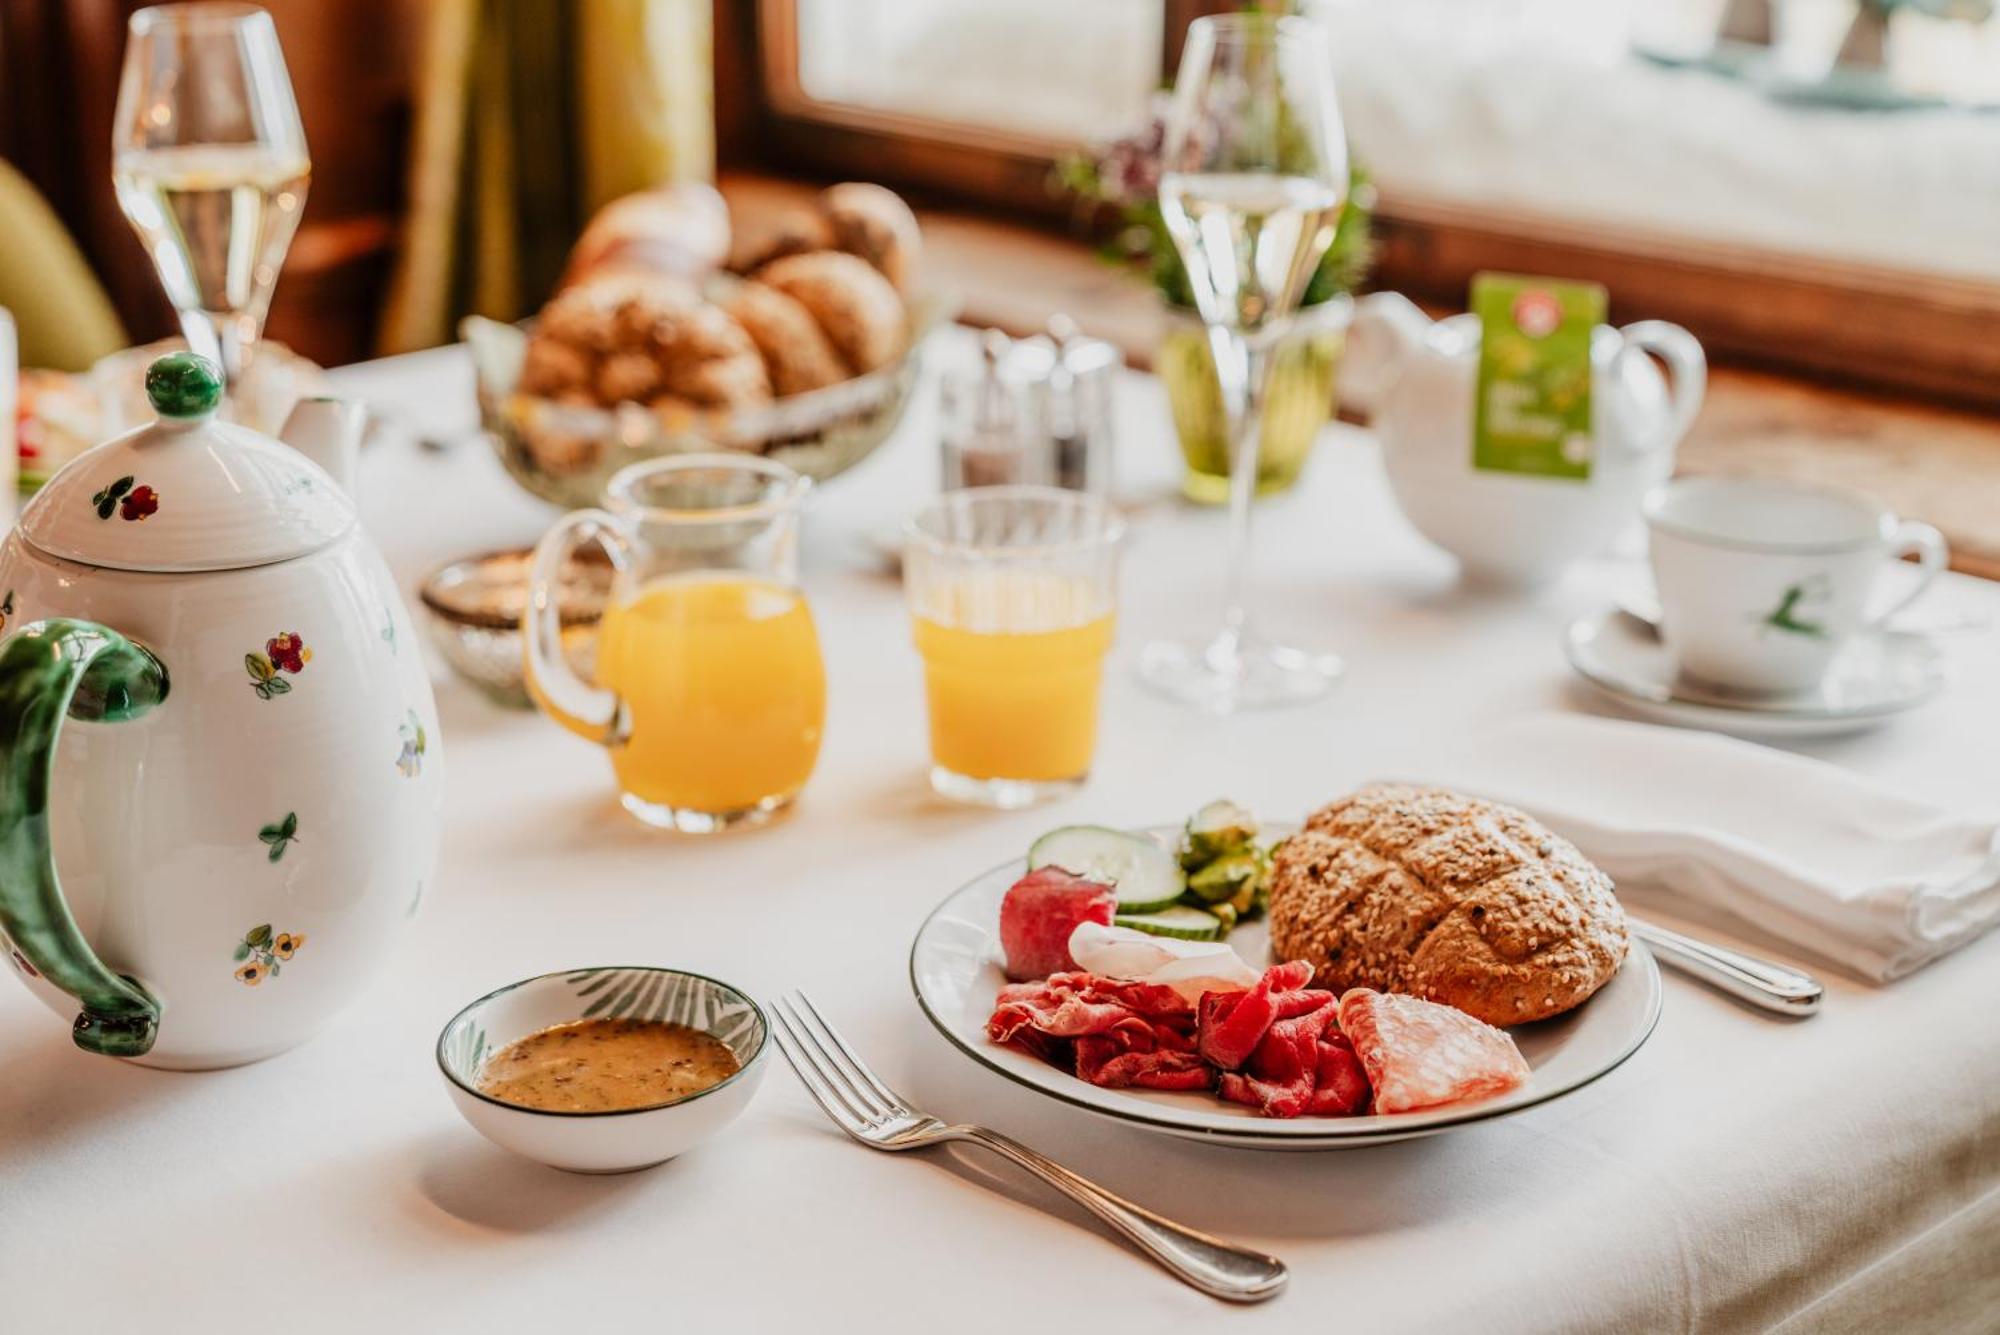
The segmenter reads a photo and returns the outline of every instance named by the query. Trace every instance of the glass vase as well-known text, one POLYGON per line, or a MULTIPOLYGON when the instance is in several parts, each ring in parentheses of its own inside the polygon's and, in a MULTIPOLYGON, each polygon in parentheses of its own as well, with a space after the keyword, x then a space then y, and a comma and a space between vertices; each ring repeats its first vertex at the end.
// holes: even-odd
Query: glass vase
MULTIPOLYGON (((1353 305, 1350 298, 1341 296, 1301 311, 1281 337, 1272 360, 1257 467, 1257 494, 1282 493, 1296 482, 1317 437, 1333 412, 1335 375, 1353 305)), ((1154 369, 1167 391, 1171 413, 1187 466, 1182 489, 1187 498, 1202 504, 1226 504, 1229 491, 1230 455, 1226 420, 1213 359, 1203 324, 1193 311, 1164 307, 1164 326, 1154 369)))

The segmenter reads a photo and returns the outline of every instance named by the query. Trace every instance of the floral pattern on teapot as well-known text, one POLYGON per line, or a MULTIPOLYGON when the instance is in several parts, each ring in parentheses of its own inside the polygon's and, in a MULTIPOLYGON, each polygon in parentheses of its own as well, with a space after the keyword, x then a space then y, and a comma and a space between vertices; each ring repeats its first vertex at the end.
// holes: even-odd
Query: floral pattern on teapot
POLYGON ((92 503, 100 520, 110 520, 115 512, 124 521, 141 522, 159 510, 159 495, 152 486, 141 484, 135 485, 136 478, 126 474, 93 495, 92 503))
POLYGON ((298 818, 296 812, 287 812, 282 821, 265 825, 259 830, 258 839, 268 847, 268 862, 278 863, 293 842, 297 841, 298 818))
POLYGON ((258 986, 267 978, 280 976, 283 962, 291 960, 306 941, 305 933, 273 932, 272 924, 266 923, 252 928, 236 945, 233 959, 239 964, 233 976, 246 986, 258 986))
POLYGON ((415 778, 421 774, 428 744, 426 732, 415 710, 409 710, 405 722, 398 728, 402 746, 395 763, 399 771, 407 778, 415 778))
POLYGON ((313 655, 297 631, 282 633, 268 640, 264 654, 246 654, 244 661, 252 686, 259 698, 267 700, 291 692, 292 686, 280 673, 301 674, 313 655))

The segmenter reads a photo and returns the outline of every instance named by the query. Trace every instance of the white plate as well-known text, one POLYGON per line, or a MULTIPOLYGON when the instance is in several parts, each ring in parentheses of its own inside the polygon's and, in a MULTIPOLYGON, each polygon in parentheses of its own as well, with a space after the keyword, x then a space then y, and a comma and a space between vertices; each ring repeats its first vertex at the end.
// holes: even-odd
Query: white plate
POLYGON ((1662 722, 1717 731, 1748 738, 1802 738, 1839 735, 1874 726, 1933 697, 1947 681, 1943 656, 1929 636, 1905 631, 1875 631, 1862 634, 1836 658, 1825 680, 1810 690, 1773 697, 1739 697, 1680 677, 1674 660, 1652 624, 1627 611, 1612 609, 1578 619, 1565 632, 1564 645, 1570 664, 1586 681, 1633 713, 1662 722))
MULTIPOLYGON (((1015 1049, 988 1042, 984 1027, 1004 983, 997 934, 998 911, 1005 892, 1025 871, 1025 859, 1013 860, 976 878, 944 901, 921 926, 911 950, 911 985, 926 1015, 945 1037, 968 1056, 1015 1082, 1102 1117, 1194 1140, 1264 1149, 1311 1150, 1355 1147, 1429 1135, 1461 1125, 1516 1113, 1577 1090, 1618 1066, 1648 1038, 1659 1017, 1662 992, 1656 963, 1636 940, 1620 972, 1587 1003, 1564 1016, 1511 1030, 1533 1073, 1524 1086, 1503 1096, 1422 1112, 1342 1118, 1270 1119, 1205 1092, 1101 1089, 1015 1049)), ((1228 940, 1248 960, 1260 966, 1268 959, 1268 932, 1260 921, 1238 928, 1228 940)))

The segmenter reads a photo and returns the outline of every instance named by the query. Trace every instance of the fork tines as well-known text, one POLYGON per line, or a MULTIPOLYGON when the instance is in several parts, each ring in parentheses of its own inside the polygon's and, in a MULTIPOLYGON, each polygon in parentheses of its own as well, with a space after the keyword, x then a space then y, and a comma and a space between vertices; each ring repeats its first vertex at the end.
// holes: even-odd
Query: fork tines
POLYGON ((869 1141, 869 1133, 881 1134, 891 1126, 921 1117, 873 1073, 802 992, 793 991, 772 1004, 773 1029, 780 1048, 813 1099, 841 1129, 857 1139, 869 1141))

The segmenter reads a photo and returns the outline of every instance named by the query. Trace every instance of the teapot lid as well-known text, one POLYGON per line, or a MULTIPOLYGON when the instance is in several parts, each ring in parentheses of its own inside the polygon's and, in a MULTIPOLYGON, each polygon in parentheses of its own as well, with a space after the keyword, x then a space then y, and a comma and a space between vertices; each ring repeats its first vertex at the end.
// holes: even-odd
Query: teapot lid
POLYGON ((157 359, 147 370, 144 384, 158 420, 95 446, 64 466, 27 505, 19 523, 25 541, 51 556, 92 566, 142 572, 189 572, 237 569, 283 561, 318 550, 344 535, 358 520, 353 502, 330 476, 303 454, 256 431, 214 419, 222 397, 222 377, 212 362, 190 353, 175 353, 157 359))

